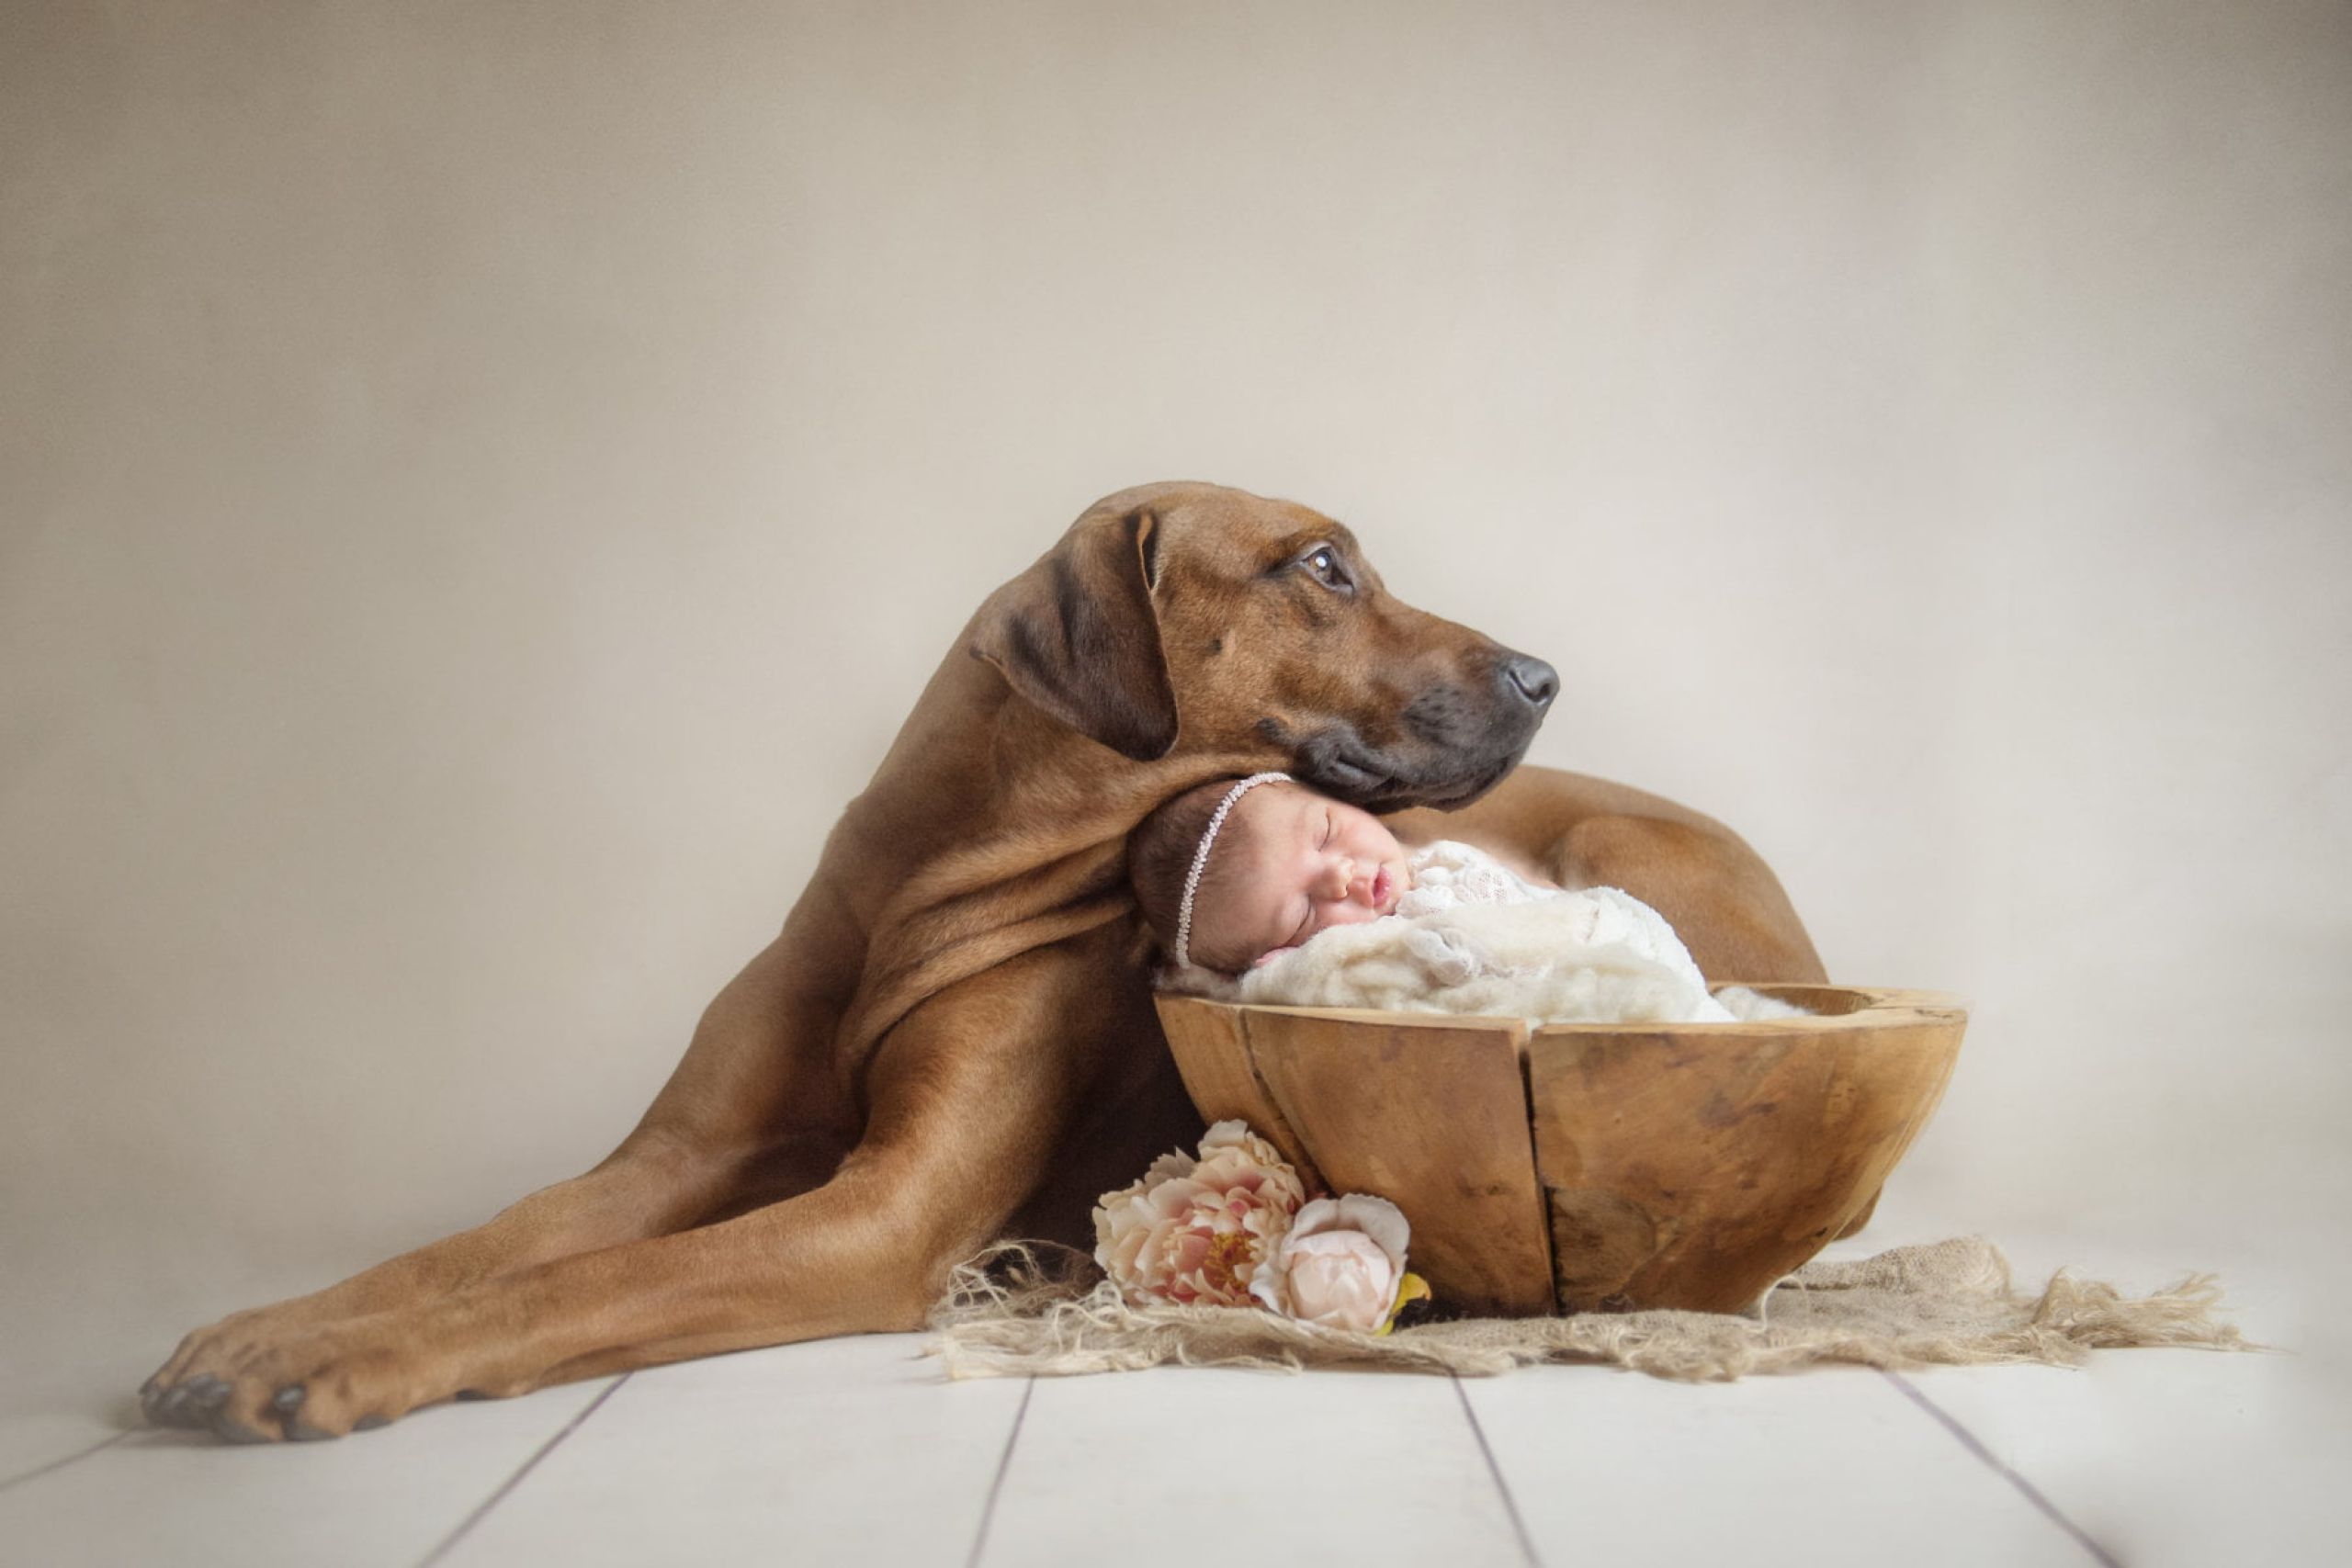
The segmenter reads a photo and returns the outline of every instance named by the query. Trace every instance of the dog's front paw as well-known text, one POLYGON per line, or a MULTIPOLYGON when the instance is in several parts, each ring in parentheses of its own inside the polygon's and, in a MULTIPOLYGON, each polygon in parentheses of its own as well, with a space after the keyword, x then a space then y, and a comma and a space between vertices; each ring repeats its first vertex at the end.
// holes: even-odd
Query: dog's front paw
POLYGON ((153 1425, 209 1430, 231 1442, 314 1440, 379 1427, 438 1395, 399 1347, 399 1337, 379 1319, 324 1325, 293 1320, 271 1307, 243 1312, 188 1336, 170 1359, 140 1391, 142 1412, 153 1425))

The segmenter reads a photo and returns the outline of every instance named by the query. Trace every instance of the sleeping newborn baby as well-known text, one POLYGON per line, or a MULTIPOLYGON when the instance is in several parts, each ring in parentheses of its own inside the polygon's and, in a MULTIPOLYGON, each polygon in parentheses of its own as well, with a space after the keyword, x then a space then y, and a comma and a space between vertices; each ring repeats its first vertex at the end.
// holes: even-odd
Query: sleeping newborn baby
POLYGON ((1171 958, 1175 987, 1245 1002, 1529 1017, 1543 1021, 1724 1021, 1798 1011, 1747 992, 1736 995, 1737 1014, 1709 995, 1700 971, 1666 920, 1648 906, 1616 888, 1565 889, 1521 876, 1476 847, 1444 840, 1408 852, 1375 817, 1275 773, 1207 784, 1173 799, 1144 822, 1129 845, 1132 877, 1144 915, 1171 958))

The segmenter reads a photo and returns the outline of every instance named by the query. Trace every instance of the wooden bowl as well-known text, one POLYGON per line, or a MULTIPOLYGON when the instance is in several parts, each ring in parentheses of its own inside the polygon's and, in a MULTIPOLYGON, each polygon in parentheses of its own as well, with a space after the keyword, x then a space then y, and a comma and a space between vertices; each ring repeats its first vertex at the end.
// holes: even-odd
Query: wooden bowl
POLYGON ((1752 988, 1808 1009, 1814 1016, 1736 1023, 1532 1025, 1520 1019, 1232 1005, 1165 993, 1158 1010, 1189 1093, 1204 1119, 1240 1118, 1283 1150, 1313 1188, 1378 1194, 1398 1204, 1412 1225, 1411 1259, 1443 1304, 1482 1314, 1519 1315, 1656 1307, 1739 1312, 1862 1216, 1939 1102, 1955 1063, 1967 1015, 1956 998, 1917 990, 1759 983, 1752 988))

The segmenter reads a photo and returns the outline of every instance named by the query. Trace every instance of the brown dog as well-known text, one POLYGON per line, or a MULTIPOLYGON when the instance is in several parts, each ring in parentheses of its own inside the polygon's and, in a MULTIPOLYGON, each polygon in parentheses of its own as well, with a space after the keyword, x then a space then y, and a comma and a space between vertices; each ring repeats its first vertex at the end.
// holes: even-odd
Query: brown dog
MULTIPOLYGON (((248 1440, 334 1436, 462 1393, 513 1394, 555 1382, 752 1346, 920 1325, 951 1264, 1003 1233, 1084 1238, 1091 1201, 1199 1131, 1148 1006, 1148 950, 1125 887, 1124 838, 1150 808, 1195 783, 1273 766, 1374 809, 1480 805, 1443 821, 1444 831, 1537 863, 1559 881, 1620 885, 1665 912, 1712 977, 1822 979, 1811 944, 1769 869, 1725 829, 1664 801, 1597 780, 1532 769, 1510 774, 1556 690, 1551 667, 1390 598, 1345 528, 1305 508, 1207 485, 1168 484, 1123 492, 1091 507, 1037 564, 987 600, 924 693, 865 791, 848 807, 781 933, 708 1007, 677 1070, 633 1133, 594 1170, 527 1197, 482 1226, 394 1259, 314 1295, 233 1315, 189 1337, 141 1392, 149 1418, 248 1440)), ((1396 824, 1408 839, 1432 836, 1434 813, 1408 811, 1396 824)))

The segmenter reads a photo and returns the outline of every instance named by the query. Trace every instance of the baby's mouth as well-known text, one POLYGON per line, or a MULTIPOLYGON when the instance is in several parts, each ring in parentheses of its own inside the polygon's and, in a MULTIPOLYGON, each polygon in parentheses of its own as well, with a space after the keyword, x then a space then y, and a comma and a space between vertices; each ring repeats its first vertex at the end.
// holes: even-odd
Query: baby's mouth
POLYGON ((1384 916, 1392 912, 1396 900, 1396 879, 1392 869, 1384 864, 1377 869, 1372 886, 1372 904, 1377 913, 1384 916))

